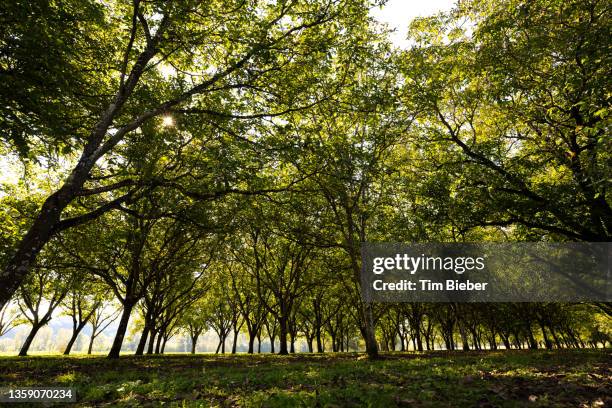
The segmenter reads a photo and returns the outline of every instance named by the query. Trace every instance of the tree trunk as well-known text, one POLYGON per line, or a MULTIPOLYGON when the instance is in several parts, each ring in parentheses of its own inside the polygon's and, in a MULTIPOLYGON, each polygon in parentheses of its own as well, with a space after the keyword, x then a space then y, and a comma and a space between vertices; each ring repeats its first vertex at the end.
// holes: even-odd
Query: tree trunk
POLYGON ((322 341, 322 336, 320 328, 317 328, 316 331, 316 336, 315 334, 316 339, 317 349, 317 353, 323 353, 324 351, 322 341))
POLYGON ((552 349, 552 344, 549 339, 547 335, 546 330, 544 324, 540 323, 540 326, 543 338, 545 344, 545 348, 549 350, 552 349))
POLYGON ((122 345, 128 325, 132 310, 136 302, 124 302, 124 306, 122 314, 115 337, 109 353, 107 357, 113 359, 119 357, 122 345))
POLYGON ((291 333, 290 336, 290 353, 295 353, 295 337, 294 333, 291 333))
POLYGON ((221 347, 221 344, 222 340, 220 339, 216 349, 215 352, 215 354, 218 354, 221 347))
POLYGON ((255 337, 256 337, 254 332, 249 331, 248 351, 248 354, 253 354, 254 350, 254 345, 255 337))
POLYGON ((559 338, 552 327, 549 327, 549 330, 556 346, 558 349, 562 348, 559 338))
POLYGON ((197 341, 199 336, 200 335, 194 335, 196 336, 191 336, 191 342, 192 340, 191 349, 191 354, 195 354, 196 350, 197 341))
POLYGON ((232 347, 231 354, 236 354, 237 350, 237 343, 239 332, 239 331, 234 330, 234 334, 232 347))
POLYGON ((364 329, 366 348, 366 353, 370 359, 376 359, 379 355, 378 350, 378 346, 376 342, 374 323, 373 321, 372 304, 371 302, 362 302, 362 313, 364 329))
POLYGON ((504 345, 505 349, 511 349, 511 345, 509 340, 509 336, 504 336, 506 335, 501 334, 502 341, 504 345))
POLYGON ((424 335, 426 348, 429 352, 430 348, 430 335, 429 335, 427 330, 426 329, 424 335))
POLYGON ((464 351, 468 351, 470 350, 470 346, 469 345, 466 331, 462 324, 459 324, 459 329, 462 345, 463 352, 464 351))
POLYGON ((498 348, 496 339, 496 335, 494 334, 492 334, 492 335, 489 342, 491 350, 497 350, 498 348))
POLYGON ((450 350, 449 351, 453 349, 451 341, 451 336, 447 335, 449 334, 447 333, 444 335, 443 336, 446 350, 450 350))
POLYGON ((529 345, 529 349, 538 349, 538 345, 533 335, 533 333, 530 326, 527 327, 528 341, 529 345))
POLYGON ((21 349, 18 355, 21 356, 27 356, 28 351, 37 333, 43 325, 39 323, 32 326, 32 328, 25 341, 23 344, 21 349))
POLYGON ((89 343, 88 348, 87 354, 90 355, 92 354, 92 351, 95 338, 95 330, 92 330, 92 332, 89 343))
POLYGON ((472 339, 474 347, 477 350, 481 350, 482 348, 480 343, 480 339, 475 331, 472 331, 472 339))
POLYGON ((161 345, 163 338, 163 332, 161 329, 158 334, 158 335, 155 347, 155 354, 160 354, 161 345))
POLYGON ((424 351, 423 350, 423 344, 421 335, 418 326, 415 330, 415 337, 417 349, 420 352, 424 351))
POLYGON ((271 336, 270 337, 270 353, 274 354, 275 352, 275 336, 273 335, 271 336))
POLYGON ((71 338, 69 341, 63 354, 65 355, 69 355, 74 344, 80 333, 85 326, 87 322, 85 321, 84 321, 74 330, 71 338))
MULTIPOLYGON (((60 220, 61 213, 73 197, 67 198, 68 191, 63 187, 46 199, 40 211, 31 227, 21 241, 17 250, 0 276, 0 307, 9 302, 11 298, 26 276, 39 253, 45 244, 49 241, 52 236, 54 227, 60 220)), ((80 189, 83 183, 79 184, 80 189)))
POLYGON ((151 329, 151 331, 148 345, 147 350, 147 354, 149 355, 153 354, 154 351, 155 341, 157 337, 158 332, 154 329, 151 329))
POLYGON ((149 333, 150 329, 148 325, 145 325, 145 326, 141 335, 137 348, 135 352, 135 355, 143 355, 146 343, 149 333))
POLYGON ((280 347, 279 354, 284 355, 288 354, 287 339, 287 322, 286 318, 282 317, 279 320, 280 331, 279 336, 280 347))

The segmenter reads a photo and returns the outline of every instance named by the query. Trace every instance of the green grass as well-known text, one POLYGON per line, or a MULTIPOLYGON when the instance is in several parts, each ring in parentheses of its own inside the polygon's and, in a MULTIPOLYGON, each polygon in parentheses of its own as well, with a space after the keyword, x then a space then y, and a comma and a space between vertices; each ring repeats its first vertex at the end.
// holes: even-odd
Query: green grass
POLYGON ((381 360, 370 361, 357 354, 301 354, 289 356, 259 355, 172 355, 145 357, 123 357, 118 361, 111 361, 99 356, 60 357, 56 356, 0 357, 0 387, 21 386, 70 386, 76 389, 79 406, 100 406, 243 407, 497 407, 545 407, 556 406, 579 407, 603 407, 612 405, 612 353, 600 350, 575 351, 527 351, 431 353, 386 353, 381 360))

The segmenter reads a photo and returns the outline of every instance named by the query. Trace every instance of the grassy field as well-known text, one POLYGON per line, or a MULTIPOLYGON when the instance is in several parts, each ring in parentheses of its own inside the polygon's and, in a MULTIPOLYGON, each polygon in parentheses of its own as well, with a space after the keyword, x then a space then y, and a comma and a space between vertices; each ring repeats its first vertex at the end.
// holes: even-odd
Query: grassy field
POLYGON ((73 357, 39 356, 26 358, 0 357, 0 387, 17 386, 69 386, 75 388, 78 396, 77 406, 107 406, 270 407, 487 407, 547 407, 556 406, 579 407, 597 407, 612 406, 612 353, 600 350, 584 351, 538 351, 427 353, 422 354, 400 353, 387 354, 379 361, 369 361, 357 354, 302 354, 289 356, 249 355, 171 355, 147 357, 123 357, 118 361, 111 361, 99 356, 77 356, 73 357))

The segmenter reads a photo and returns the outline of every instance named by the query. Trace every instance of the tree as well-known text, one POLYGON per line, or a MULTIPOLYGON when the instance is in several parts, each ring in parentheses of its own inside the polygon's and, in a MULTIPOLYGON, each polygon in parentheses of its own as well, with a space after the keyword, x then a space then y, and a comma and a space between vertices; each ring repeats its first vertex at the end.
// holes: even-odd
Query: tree
POLYGON ((123 308, 116 334, 108 358, 118 358, 132 310, 144 294, 146 288, 145 271, 142 264, 142 259, 148 237, 153 226, 153 221, 133 218, 127 221, 127 230, 120 232, 121 246, 114 251, 114 257, 109 259, 104 268, 98 268, 96 272, 112 289, 123 308))
MULTIPOLYGON (((51 51, 57 51, 60 69, 73 68, 61 73, 64 79, 76 71, 88 80, 99 78, 109 84, 94 90, 105 96, 88 100, 88 95, 81 96, 87 120, 83 130, 70 138, 68 129, 62 134, 79 158, 59 188, 47 197, 0 277, 0 304, 6 303, 24 279, 44 245, 59 232, 91 220, 134 199, 138 189, 164 184, 163 180, 150 180, 145 177, 127 178, 111 173, 102 178, 92 178, 92 171, 104 167, 101 158, 110 158, 114 151, 146 125, 162 115, 204 115, 208 118, 249 118, 274 115, 312 105, 313 88, 320 89, 321 82, 314 73, 323 71, 331 61, 331 53, 325 52, 333 46, 344 26, 353 27, 367 21, 367 7, 360 1, 319 1, 310 3, 282 2, 272 4, 227 6, 223 3, 198 1, 153 3, 136 0, 129 7, 122 2, 113 2, 106 8, 96 3, 88 3, 85 13, 93 22, 79 17, 79 8, 58 7, 58 12, 48 13, 43 6, 36 11, 41 25, 53 31, 65 27, 57 22, 57 14, 67 13, 71 21, 82 21, 85 26, 101 30, 95 38, 110 41, 101 49, 94 45, 57 50, 55 43, 50 45, 51 51), (102 201, 95 209, 67 218, 62 217, 77 197, 96 197, 102 201), (105 61, 102 75, 96 70, 88 71, 88 65, 96 65, 97 61, 105 61), (170 66, 170 75, 164 76, 159 70, 170 66), (126 22, 128 31, 122 29, 126 22)), ((29 55, 40 55, 37 41, 23 42, 9 56, 23 66, 27 66, 29 55)), ((52 97, 49 89, 37 87, 41 99, 52 97)), ((21 79, 36 87, 35 79, 25 75, 21 79)), ((25 11, 17 5, 9 15, 25 11)), ((55 41, 51 34, 42 45, 55 41)), ((17 30, 28 30, 23 26, 9 26, 17 30)), ((10 30, 3 43, 11 38, 10 30)), ((58 120, 55 114, 48 121, 58 120)), ((28 134, 19 140, 29 140, 28 134)), ((37 134, 41 128, 33 126, 37 134)))
POLYGON ((19 356, 27 356, 28 351, 36 335, 42 327, 49 323, 55 310, 61 303, 67 294, 72 283, 71 281, 72 277, 64 272, 63 275, 59 275, 55 269, 50 265, 43 265, 36 268, 24 283, 19 288, 17 299, 17 303, 20 310, 22 319, 31 324, 31 329, 20 350, 19 356))
MULTIPOLYGON (((265 307, 268 313, 276 319, 278 323, 280 347, 279 354, 288 354, 288 348, 289 320, 294 312, 294 307, 298 298, 311 288, 313 283, 308 273, 316 256, 312 247, 291 241, 271 231, 256 227, 248 231, 244 249, 248 251, 252 257, 254 262, 248 270, 255 280, 257 293, 259 300, 265 307)), ((267 332, 272 335, 271 342, 273 347, 275 329, 267 332)), ((275 326, 270 322, 264 322, 268 328, 275 326)))
POLYGON ((451 190, 461 229, 466 230, 479 226, 515 226, 529 232, 533 240, 546 233, 559 240, 609 241, 612 222, 607 179, 611 145, 603 135, 609 126, 608 99, 602 90, 609 88, 609 77, 604 66, 610 57, 600 45, 609 31, 609 11, 602 2, 560 2, 544 1, 528 2, 516 1, 501 3, 478 1, 464 3, 455 13, 417 20, 410 29, 417 46, 405 53, 403 70, 406 86, 406 100, 421 107, 417 129, 420 133, 423 145, 429 147, 428 160, 456 175, 451 190), (467 18, 473 26, 473 33, 468 33, 462 24, 467 18))
POLYGON ((69 253, 80 265, 103 280, 113 293, 122 306, 122 312, 113 344, 109 353, 110 358, 118 357, 133 309, 143 296, 149 280, 146 258, 147 253, 146 246, 149 242, 149 238, 155 225, 159 218, 154 217, 155 211, 146 207, 142 212, 148 216, 139 216, 138 211, 134 214, 121 217, 108 217, 98 220, 98 225, 90 224, 70 232, 77 235, 74 242, 78 242, 82 249, 76 248, 69 253), (98 227, 103 220, 105 228, 98 227))
POLYGON ((0 23, 5 28, 0 35, 0 52, 3 56, 3 62, 0 66, 0 98, 3 102, 0 108, 0 141, 13 145, 22 156, 30 158, 42 153, 48 146, 53 152, 67 153, 73 150, 76 143, 86 137, 85 128, 92 123, 96 104, 103 102, 110 66, 104 63, 106 56, 115 52, 113 42, 105 42, 102 35, 106 28, 114 31, 120 21, 114 18, 109 28, 102 5, 93 1, 69 1, 58 3, 34 0, 26 3, 13 2, 0 4, 0 23), (43 146, 36 142, 36 138, 42 138, 43 146))
POLYGON ((231 330, 235 317, 238 312, 230 306, 230 302, 228 298, 228 293, 224 285, 223 286, 219 280, 217 284, 213 285, 207 296, 207 308, 208 326, 212 328, 218 336, 219 340, 215 353, 225 353, 225 346, 226 340, 231 330))
POLYGON ((178 327, 177 323, 181 316, 192 303, 204 295, 209 286, 205 279, 206 272, 210 266, 216 250, 217 241, 214 237, 208 243, 205 230, 191 228, 183 223, 172 220, 166 220, 161 228, 156 230, 158 235, 152 235, 147 250, 145 267, 147 268, 146 286, 141 303, 144 325, 138 346, 135 355, 142 355, 148 338, 149 338, 149 355, 152 351, 154 342, 157 336, 158 343, 168 334, 170 327, 178 327))
POLYGON ((75 273, 66 297, 63 302, 64 309, 64 314, 70 316, 72 321, 72 334, 67 344, 63 354, 68 356, 74 344, 80 333, 95 313, 102 305, 104 295, 100 292, 107 288, 101 286, 101 282, 96 282, 85 278, 82 273, 78 274, 75 273))
POLYGON ((192 354, 202 334, 211 327, 219 337, 217 352, 225 352, 226 338, 233 336, 232 353, 236 352, 241 331, 248 333, 248 352, 261 351, 261 335, 270 339, 270 352, 294 353, 298 338, 305 338, 310 352, 365 350, 372 359, 385 350, 608 347, 610 304, 592 304, 382 304, 364 301, 361 283, 363 245, 369 242, 609 241, 612 224, 609 169, 612 156, 610 133, 610 8, 603 0, 463 1, 450 12, 412 21, 410 49, 394 50, 386 33, 367 16, 371 2, 360 0, 284 0, 264 2, 186 0, 178 2, 129 0, 35 1, 0 4, 0 165, 18 155, 25 176, 15 185, 0 181, 0 336, 18 320, 32 325, 23 354, 60 305, 72 321, 73 332, 64 353, 68 354, 85 325, 92 324, 89 353, 97 336, 119 319, 109 358, 119 357, 128 327, 141 334, 135 354, 164 353, 167 342, 180 331, 190 334, 192 354), (18 304, 23 319, 12 320, 9 299, 18 304), (119 310, 111 313, 110 295, 117 299, 119 310))
POLYGON ((323 345, 324 328, 330 324, 333 319, 335 324, 331 324, 334 328, 340 321, 342 316, 339 312, 345 300, 338 289, 327 283, 322 279, 318 284, 302 297, 298 311, 301 324, 301 329, 305 336, 309 352, 314 352, 313 342, 316 340, 316 350, 319 354, 324 352, 323 345))
POLYGON ((104 301, 100 302, 93 312, 89 320, 89 322, 92 327, 88 348, 87 354, 91 356, 95 339, 109 327, 120 315, 120 310, 108 310, 110 306, 108 301, 106 298, 104 301))
POLYGON ((204 298, 200 298, 191 304, 189 307, 181 317, 182 326, 189 336, 191 341, 191 354, 195 354, 197 346, 198 339, 202 333, 208 329, 208 310, 205 303, 204 298))
MULTIPOLYGON (((253 262, 252 258, 242 254, 236 257, 236 262, 231 265, 229 271, 232 289, 232 297, 245 325, 248 336, 248 346, 247 353, 252 354, 254 351, 254 342, 264 323, 264 320, 267 313, 263 302, 259 301, 255 278, 246 271, 246 267, 239 262, 253 262)), ((267 299, 269 294, 263 295, 267 299)))

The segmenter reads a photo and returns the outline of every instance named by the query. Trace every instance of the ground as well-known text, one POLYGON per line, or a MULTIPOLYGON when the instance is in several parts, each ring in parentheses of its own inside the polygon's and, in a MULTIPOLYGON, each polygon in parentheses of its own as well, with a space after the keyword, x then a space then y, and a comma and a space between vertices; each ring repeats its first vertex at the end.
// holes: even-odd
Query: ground
POLYGON ((612 352, 600 350, 563 350, 559 351, 535 351, 392 353, 384 354, 380 360, 370 361, 360 354, 300 354, 288 356, 264 355, 170 355, 146 357, 126 356, 115 362, 100 356, 62 357, 58 356, 0 357, 0 387, 31 386, 69 386, 75 388, 78 398, 77 406, 103 406, 272 407, 553 407, 599 407, 612 406, 612 352))

